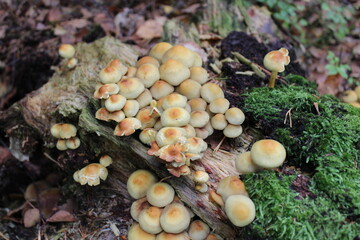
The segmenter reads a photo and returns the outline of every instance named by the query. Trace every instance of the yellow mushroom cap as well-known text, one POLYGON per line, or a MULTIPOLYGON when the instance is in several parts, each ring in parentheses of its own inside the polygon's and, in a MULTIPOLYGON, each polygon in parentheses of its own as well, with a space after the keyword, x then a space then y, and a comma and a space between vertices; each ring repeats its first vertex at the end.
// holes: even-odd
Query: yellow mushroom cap
POLYGON ((170 127, 179 127, 184 126, 188 124, 190 120, 190 114, 184 108, 176 107, 172 107, 167 109, 161 114, 161 122, 163 126, 170 127))
POLYGON ((100 164, 96 163, 92 163, 79 170, 78 175, 79 179, 79 183, 82 185, 88 184, 90 186, 95 186, 100 184, 100 179, 105 180, 106 180, 107 176, 108 176, 108 172, 106 168, 100 164))
POLYGON ((284 161, 286 157, 286 151, 283 145, 277 141, 269 139, 264 139, 266 140, 262 140, 255 142, 251 149, 251 157, 254 163, 259 166, 265 168, 275 168, 281 166, 284 161))
POLYGON ((347 103, 356 102, 358 98, 358 97, 357 93, 353 90, 348 90, 344 92, 343 91, 341 98, 341 100, 347 103))
POLYGON ((143 230, 140 226, 139 224, 135 223, 130 228, 128 232, 128 240, 155 240, 156 236, 153 234, 148 233, 143 230))
POLYGON ((189 99, 200 98, 200 93, 201 85, 197 82, 191 79, 188 79, 184 81, 177 87, 176 91, 189 99))
POLYGON ((141 109, 140 109, 136 116, 136 117, 141 123, 141 127, 140 129, 142 130, 146 128, 150 128, 154 126, 159 116, 152 114, 152 108, 150 107, 146 107, 141 109))
MULTIPOLYGON (((111 61, 111 62, 107 65, 116 69, 120 72, 121 76, 120 77, 124 75, 128 72, 128 68, 124 65, 123 65, 119 59, 115 59, 111 61)), ((117 79, 120 80, 120 79, 121 78, 117 79)))
POLYGON ((151 146, 152 142, 155 141, 156 133, 157 135, 157 130, 153 128, 144 128, 139 135, 139 138, 141 142, 147 145, 151 146))
POLYGON ((163 210, 157 207, 152 206, 148 208, 143 210, 140 214, 138 218, 140 226, 143 230, 149 233, 153 234, 157 234, 161 232, 162 230, 161 226, 160 225, 160 216, 163 210))
POLYGON ((206 183, 209 179, 209 174, 203 171, 199 170, 197 171, 195 171, 193 175, 193 180, 198 183, 203 184, 201 183, 206 183))
POLYGON ((61 125, 60 137, 62 139, 68 139, 72 137, 75 137, 77 132, 77 131, 76 127, 72 124, 65 123, 61 125))
POLYGON ((201 98, 195 98, 188 101, 189 106, 190 104, 191 110, 192 111, 205 111, 207 106, 207 104, 205 100, 201 98))
POLYGON ((138 112, 140 107, 138 102, 135 100, 127 100, 122 110, 124 113, 126 117, 135 117, 138 112))
POLYGON ((160 73, 160 78, 165 81, 174 86, 176 86, 182 83, 182 82, 190 77, 190 70, 184 65, 180 62, 173 59, 169 59, 162 64, 159 69, 160 73))
POLYGON ((78 63, 78 60, 75 58, 70 58, 67 63, 67 67, 71 69, 75 67, 78 63))
POLYGON ((209 199, 214 202, 221 207, 224 207, 224 203, 225 205, 223 198, 213 190, 211 190, 213 189, 209 190, 209 199))
POLYGON ((208 80, 208 74, 206 70, 200 66, 190 67, 190 78, 195 81, 202 85, 203 84, 205 84, 208 80))
POLYGON ((95 114, 95 118, 103 121, 108 121, 110 120, 109 117, 110 112, 105 108, 101 108, 97 110, 95 114))
POLYGON ((190 239, 189 235, 185 232, 180 233, 176 234, 169 233, 163 232, 161 233, 156 236, 156 240, 190 240, 190 239))
POLYGON ((225 202, 227 198, 232 195, 236 195, 240 194, 248 196, 244 183, 240 180, 238 176, 230 176, 223 178, 218 184, 217 189, 217 193, 221 195, 224 200, 225 202))
POLYGON ((99 76, 101 82, 105 84, 113 83, 117 83, 120 79, 122 77, 121 73, 117 68, 109 66, 106 67, 100 71, 99 76))
POLYGON ((172 202, 174 198, 175 192, 173 188, 168 184, 163 182, 159 182, 152 185, 148 190, 146 196, 149 203, 154 206, 159 207, 164 207, 172 202))
POLYGON ((262 168, 256 165, 252 160, 250 151, 239 154, 236 158, 235 163, 236 168, 240 174, 244 174, 256 172, 260 171, 262 168))
POLYGON ((206 193, 208 190, 208 185, 205 183, 201 183, 203 184, 196 184, 195 186, 195 190, 201 193, 206 193))
POLYGON ((213 113, 219 113, 223 114, 229 109, 230 103, 226 98, 220 98, 213 100, 209 105, 209 110, 213 113))
POLYGON ((75 150, 73 149, 77 149, 80 145, 81 143, 79 138, 77 137, 71 137, 73 138, 66 139, 65 143, 67 148, 70 149, 75 150))
POLYGON ((226 129, 224 128, 228 125, 228 121, 227 123, 226 118, 224 114, 216 114, 216 115, 212 117, 210 121, 211 121, 211 126, 214 128, 212 129, 221 130, 226 129))
POLYGON ((162 106, 161 104, 163 110, 173 107, 178 107, 185 108, 185 107, 187 103, 187 98, 184 96, 178 93, 172 93, 163 98, 162 102, 162 106))
POLYGON ((108 114, 108 120, 112 120, 118 122, 118 123, 125 119, 125 115, 123 111, 115 111, 108 114))
POLYGON ((56 138, 60 138, 60 134, 62 126, 62 124, 58 124, 60 123, 52 125, 52 127, 50 129, 51 135, 56 138))
POLYGON ((113 162, 111 157, 108 155, 105 155, 101 156, 99 160, 100 164, 104 166, 105 167, 107 167, 113 163, 111 162, 113 162))
POLYGON ((156 141, 159 147, 162 147, 167 145, 174 144, 179 141, 180 138, 185 136, 186 132, 183 128, 175 127, 165 127, 161 129, 160 129, 156 135, 156 141))
POLYGON ((161 42, 157 44, 150 50, 149 55, 149 56, 153 57, 159 61, 161 61, 165 52, 169 50, 169 49, 173 47, 172 45, 166 42, 161 42))
POLYGON ((242 195, 233 195, 228 198, 225 203, 225 210, 226 214, 230 220, 234 225, 239 227, 243 227, 251 223, 255 218, 255 206, 253 202, 249 197, 242 195))
POLYGON ((137 78, 132 78, 134 77, 130 78, 126 78, 121 80, 118 84, 120 90, 119 91, 120 94, 128 99, 134 99, 138 97, 144 90, 145 89, 144 84, 137 78))
POLYGON ((231 124, 235 125, 239 125, 243 123, 245 119, 245 115, 244 114, 239 108, 234 107, 229 109, 225 112, 225 114, 226 120, 231 124))
POLYGON ((122 109, 123 108, 125 104, 127 99, 123 96, 118 94, 113 94, 115 95, 111 95, 108 99, 105 100, 105 108, 110 112, 118 111, 122 109))
POLYGON ((190 137, 192 138, 187 138, 186 143, 187 152, 190 153, 200 153, 206 150, 207 148, 207 144, 202 138, 196 137, 190 137))
POLYGON ((192 66, 194 62, 195 58, 195 56, 194 52, 189 49, 185 47, 180 45, 176 45, 168 50, 169 51, 166 51, 162 58, 162 62, 165 62, 171 59, 181 62, 182 64, 188 68, 192 66))
POLYGON ((194 52, 194 57, 195 57, 193 65, 193 67, 201 67, 203 62, 201 56, 196 52, 194 52))
POLYGON ((229 124, 224 128, 223 133, 224 135, 229 138, 235 138, 241 135, 243 131, 243 130, 241 125, 237 125, 229 124))
POLYGON ((177 203, 173 203, 165 207, 160 218, 160 222, 161 226, 165 232, 172 233, 179 233, 185 230, 189 226, 190 222, 190 215, 187 209, 181 204, 177 203))
POLYGON ((102 85, 102 84, 97 85, 96 89, 94 93, 94 98, 99 99, 106 99, 111 95, 116 94, 119 92, 119 88, 117 84, 111 83, 110 84, 106 84, 102 85))
POLYGON ((152 100, 152 95, 149 89, 145 89, 136 99, 136 100, 139 104, 139 107, 142 108, 146 106, 150 105, 150 104, 153 99, 152 100))
POLYGON ((153 64, 147 63, 142 65, 137 69, 136 74, 135 76, 140 79, 146 88, 148 88, 152 86, 156 81, 160 79, 160 73, 158 67, 153 64))
POLYGON ((141 65, 146 64, 152 64, 158 68, 160 67, 160 64, 158 60, 150 56, 145 56, 143 57, 137 61, 136 66, 138 69, 141 65))
POLYGON ((276 72, 282 72, 285 70, 285 66, 289 64, 290 62, 290 57, 287 55, 289 54, 287 49, 285 48, 281 48, 281 49, 273 51, 270 52, 265 55, 263 63, 265 67, 266 68, 271 71, 276 72))
POLYGON ((196 136, 195 128, 189 124, 186 125, 180 128, 183 128, 185 131, 185 137, 187 138, 191 138, 196 136))
POLYGON ((160 81, 156 81, 152 87, 151 86, 150 91, 154 99, 158 100, 168 95, 174 91, 174 87, 168 83, 162 80, 158 80, 160 81))
POLYGON ((209 121, 210 118, 208 113, 205 111, 192 111, 190 117, 190 125, 192 125, 194 127, 200 128, 205 126, 209 121))
POLYGON ((127 68, 127 71, 125 76, 124 77, 124 78, 135 77, 137 70, 137 68, 131 66, 127 68))
POLYGON ((147 202, 146 196, 133 202, 130 209, 130 214, 135 221, 138 221, 138 218, 140 214, 143 210, 148 208, 152 206, 147 202))
POLYGON ((135 199, 137 199, 142 198, 146 196, 146 193, 151 186, 156 183, 157 180, 155 176, 150 172, 146 170, 137 170, 131 174, 127 182, 127 189, 131 197, 135 199))
POLYGON ((210 232, 210 229, 208 225, 202 221, 200 220, 196 220, 191 223, 188 231, 189 235, 192 240, 203 240, 207 237, 210 232))
POLYGON ((205 83, 201 88, 201 96, 206 102, 210 103, 214 100, 218 98, 224 98, 224 93, 222 89, 216 84, 212 83, 205 83))
POLYGON ((138 129, 140 129, 142 125, 140 121, 138 119, 134 118, 126 118, 120 122, 116 127, 114 131, 114 135, 119 136, 128 136, 132 134, 138 129))
POLYGON ((59 51, 59 55, 64 58, 72 58, 74 56, 75 52, 75 48, 70 44, 62 44, 61 46, 60 44, 59 51))

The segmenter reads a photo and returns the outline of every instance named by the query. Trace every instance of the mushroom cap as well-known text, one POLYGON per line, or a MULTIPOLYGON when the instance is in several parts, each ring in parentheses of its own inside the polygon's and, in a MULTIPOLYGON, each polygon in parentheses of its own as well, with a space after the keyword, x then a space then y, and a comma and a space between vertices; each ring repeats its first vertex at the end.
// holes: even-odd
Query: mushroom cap
POLYGON ((208 185, 205 183, 201 183, 203 184, 196 184, 195 186, 195 190, 201 193, 206 193, 208 190, 208 185))
POLYGON ((209 135, 209 132, 204 128, 195 128, 196 136, 197 137, 202 139, 206 139, 209 135))
POLYGON ((160 81, 156 81, 150 89, 150 91, 154 99, 158 100, 168 95, 174 91, 174 87, 168 83, 162 80, 158 80, 160 81))
POLYGON ((195 58, 194 52, 189 49, 185 47, 180 45, 176 45, 165 52, 162 58, 162 61, 163 63, 171 59, 180 62, 185 66, 188 68, 192 66, 194 62, 195 58))
POLYGON ((183 81, 176 89, 177 92, 183 95, 189 99, 200 98, 200 93, 201 85, 197 82, 191 79, 186 79, 188 80, 183 81))
POLYGON ((187 103, 187 98, 184 96, 178 93, 172 93, 163 98, 162 105, 161 105, 164 110, 172 107, 176 107, 185 108, 185 107, 187 103))
POLYGON ((134 223, 130 228, 128 232, 128 240, 155 240, 156 236, 153 234, 148 233, 143 230, 140 226, 140 224, 134 223))
POLYGON ((122 76, 120 71, 116 68, 111 66, 108 66, 106 67, 100 71, 99 76, 100 80, 103 84, 116 83, 119 81, 122 76))
POLYGON ((272 51, 266 54, 263 61, 264 66, 269 70, 275 72, 282 72, 285 70, 285 66, 289 64, 290 62, 290 57, 287 55, 289 54, 287 49, 285 48, 280 48, 282 49, 272 51))
POLYGON ((194 172, 193 176, 193 180, 198 183, 203 184, 201 183, 206 183, 209 179, 210 178, 208 173, 207 173, 204 171, 198 170, 194 172))
POLYGON ((131 78, 126 78, 121 80, 118 84, 120 90, 119 91, 120 94, 128 99, 134 99, 138 97, 144 90, 145 88, 143 83, 137 78, 129 77, 131 78))
POLYGON ((224 93, 222 89, 216 84, 212 83, 205 83, 201 88, 201 96, 206 102, 210 103, 214 100, 218 98, 224 98, 224 93))
POLYGON ((243 123, 245 119, 245 115, 244 114, 239 108, 234 107, 229 109, 225 112, 225 114, 226 120, 231 124, 235 125, 239 125, 243 123))
POLYGON ((244 174, 256 172, 257 172, 263 169, 262 168, 256 165, 252 160, 250 151, 249 151, 242 153, 237 156, 235 161, 235 165, 237 170, 240 174, 244 174))
POLYGON ((74 56, 75 52, 75 47, 70 44, 61 44, 59 48, 59 55, 64 58, 72 58, 74 56))
POLYGON ((205 126, 209 121, 210 119, 209 114, 205 111, 192 111, 190 117, 190 125, 192 125, 194 127, 200 128, 205 126))
POLYGON ((160 78, 165 81, 174 86, 176 86, 182 83, 182 82, 190 77, 190 71, 185 65, 180 62, 173 59, 169 59, 162 64, 159 69, 160 73, 160 78))
POLYGON ((151 186, 156 183, 157 180, 155 176, 150 172, 146 170, 137 170, 131 174, 127 182, 127 189, 131 197, 135 199, 137 199, 142 198, 146 196, 146 193, 151 186))
POLYGON ((118 122, 118 123, 121 122, 124 118, 125 120, 125 115, 123 111, 116 111, 109 113, 108 118, 108 120, 112 120, 118 122))
POLYGON ((174 198, 175 192, 173 188, 168 184, 163 182, 160 182, 153 184, 148 190, 146 194, 147 199, 150 204, 157 207, 164 207, 172 202, 174 198))
POLYGON ((113 94, 115 95, 111 95, 108 99, 105 100, 105 108, 110 112, 118 111, 122 109, 123 108, 125 104, 127 99, 123 96, 119 94, 113 94))
POLYGON ((153 46, 149 53, 149 56, 153 57, 159 61, 161 61, 165 52, 169 50, 169 49, 173 47, 172 45, 166 42, 161 42, 153 46))
POLYGON ((105 167, 106 167, 110 166, 113 162, 111 157, 108 155, 104 155, 100 157, 99 162, 99 163, 105 167))
POLYGON ((60 138, 60 134, 62 126, 62 125, 63 124, 60 123, 52 125, 51 129, 50 127, 50 132, 52 136, 56 138, 60 138))
POLYGON ((146 106, 150 105, 150 104, 153 99, 152 100, 152 95, 149 89, 145 89, 136 99, 136 100, 139 104, 139 107, 142 108, 146 106))
POLYGON ((218 184, 217 189, 217 193, 221 195, 225 202, 227 198, 232 195, 239 195, 237 194, 246 195, 247 197, 248 194, 245 187, 244 183, 240 180, 238 176, 230 176, 223 178, 218 184))
POLYGON ((220 130, 224 130, 227 125, 228 125, 228 121, 227 123, 226 118, 224 114, 217 114, 211 118, 210 123, 211 121, 211 127, 212 125, 213 129, 220 130))
POLYGON ((109 121, 109 116, 110 112, 104 107, 105 108, 101 108, 96 111, 95 116, 96 119, 104 121, 109 121))
POLYGON ((191 138, 196 136, 195 128, 189 124, 186 125, 180 128, 183 128, 185 131, 185 137, 187 138, 191 138))
POLYGON ((158 119, 154 126, 154 129, 159 130, 164 127, 162 125, 161 123, 161 119, 158 119))
POLYGON ((106 168, 100 164, 96 163, 92 163, 79 170, 78 175, 79 179, 79 183, 82 185, 88 184, 90 186, 95 186, 100 184, 100 179, 105 180, 106 180, 107 176, 108 176, 108 172, 106 168))
POLYGON ((342 101, 347 103, 356 102, 358 98, 358 97, 357 93, 353 90, 348 90, 344 92, 343 91, 341 98, 342 101))
POLYGON ((105 99, 109 98, 110 95, 117 94, 119 91, 119 87, 117 84, 113 83, 108 83, 110 84, 106 84, 102 85, 102 84, 97 85, 96 89, 93 96, 97 99, 105 99))
POLYGON ((275 168, 281 166, 282 164, 285 160, 286 156, 286 151, 283 145, 277 141, 269 139, 264 139, 266 140, 262 140, 255 142, 251 149, 251 157, 254 163, 259 166, 265 168, 275 168))
POLYGON ((140 132, 139 137, 140 141, 145 144, 151 146, 152 142, 155 141, 156 133, 157 135, 157 130, 153 128, 145 128, 140 132))
POLYGON ((133 202, 130 209, 130 214, 132 218, 136 221, 138 221, 138 218, 140 214, 143 210, 148 208, 152 206, 147 202, 146 196, 133 202))
POLYGON ((153 114, 152 113, 152 108, 150 107, 146 107, 141 109, 140 109, 136 116, 136 118, 140 121, 142 126, 141 127, 140 129, 142 130, 146 128, 150 128, 154 126, 158 118, 158 116, 156 116, 153 114))
POLYGON ((200 153, 206 150, 207 148, 207 144, 202 138, 196 137, 190 137, 192 138, 187 138, 186 143, 187 152, 190 153, 200 153))
POLYGON ((161 114, 161 122, 163 126, 170 127, 179 127, 184 126, 188 124, 190 120, 190 114, 184 108, 176 107, 172 107, 167 109, 161 114))
POLYGON ((191 223, 188 231, 189 235, 192 240, 203 240, 207 237, 210 232, 210 229, 208 225, 202 221, 200 220, 196 220, 191 223))
POLYGON ((141 58, 137 61, 136 66, 138 69, 141 65, 146 64, 152 64, 156 66, 158 69, 160 66, 160 64, 158 60, 153 57, 149 56, 145 56, 141 58))
POLYGON ((134 118, 126 118, 120 122, 116 127, 114 131, 114 135, 119 136, 128 136, 134 133, 136 130, 141 128, 142 124, 138 119, 134 118))
POLYGON ((243 227, 251 223, 255 218, 255 206, 253 202, 249 197, 242 195, 233 195, 228 198, 225 203, 225 210, 226 214, 230 220, 234 225, 239 227, 243 227))
POLYGON ((223 133, 224 135, 229 138, 235 138, 241 135, 243 131, 243 130, 241 125, 237 125, 229 124, 224 128, 223 133))
POLYGON ((186 207, 181 204, 177 203, 172 203, 165 207, 162 213, 160 218, 160 222, 161 226, 165 232, 172 233, 179 233, 187 229, 190 223, 190 215, 186 207))
POLYGON ((126 117, 134 117, 138 112, 140 107, 138 102, 135 100, 127 100, 122 110, 124 113, 126 117))
POLYGON ((223 198, 213 190, 211 190, 213 189, 209 190, 209 199, 214 202, 221 207, 224 207, 224 203, 225 205, 223 198))
POLYGON ((203 62, 201 57, 198 53, 194 51, 194 60, 193 67, 201 67, 203 62))
POLYGON ((161 147, 168 145, 177 143, 180 139, 180 138, 185 136, 186 132, 183 128, 177 127, 165 127, 161 129, 160 129, 156 135, 156 141, 160 148, 161 147))
POLYGON ((77 131, 76 127, 72 124, 66 123, 62 124, 61 125, 61 129, 59 133, 61 139, 68 139, 76 136, 77 131))
POLYGON ((80 145, 81 143, 79 138, 77 137, 71 137, 73 138, 66 139, 65 143, 67 148, 70 149, 75 150, 73 149, 77 149, 80 145))
POLYGON ((56 144, 56 148, 60 151, 64 151, 68 149, 67 145, 66 144, 66 139, 58 139, 57 143, 56 144))
POLYGON ((160 79, 160 73, 158 67, 153 64, 149 63, 145 63, 138 68, 135 76, 140 79, 146 88, 148 88, 152 86, 156 81, 160 79))
POLYGON ((148 208, 143 210, 138 217, 138 220, 141 228, 145 231, 152 234, 157 234, 161 232, 162 230, 161 226, 160 225, 160 216, 163 210, 157 207, 152 206, 148 208))
POLYGON ((205 100, 201 98, 195 98, 188 101, 189 106, 190 104, 191 110, 192 111, 205 111, 207 106, 207 104, 205 100))
POLYGON ((203 84, 205 84, 208 80, 208 74, 206 70, 200 66, 195 66, 190 68, 190 78, 195 81, 202 85, 203 84))
POLYGON ((75 58, 70 58, 67 63, 67 67, 71 69, 75 67, 78 63, 78 60, 75 58))
POLYGON ((189 235, 185 232, 180 233, 176 234, 169 233, 165 232, 163 232, 161 233, 156 236, 156 240, 190 240, 190 239, 189 235))
MULTIPOLYGON (((127 73, 128 69, 125 65, 123 65, 119 59, 115 59, 113 60, 107 65, 113 67, 120 71, 121 76, 126 74, 124 73, 127 73)), ((121 78, 117 79, 120 80, 120 79, 121 78)))
POLYGON ((137 68, 131 66, 127 68, 127 71, 125 77, 135 77, 137 70, 137 68))
POLYGON ((209 110, 213 113, 219 113, 223 114, 229 109, 230 103, 226 98, 220 98, 213 100, 209 105, 209 110))

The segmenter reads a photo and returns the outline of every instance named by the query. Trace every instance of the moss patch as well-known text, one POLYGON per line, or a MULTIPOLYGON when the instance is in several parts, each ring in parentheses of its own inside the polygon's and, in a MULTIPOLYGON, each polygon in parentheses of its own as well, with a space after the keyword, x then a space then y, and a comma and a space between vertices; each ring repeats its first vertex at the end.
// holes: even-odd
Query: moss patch
POLYGON ((257 207, 257 219, 249 228, 251 235, 255 233, 261 237, 272 237, 280 239, 353 239, 358 236, 360 227, 359 220, 360 195, 357 190, 360 185, 360 172, 358 168, 358 164, 360 153, 359 147, 360 137, 360 110, 349 105, 341 103, 335 98, 331 96, 318 96, 314 85, 300 76, 292 75, 287 77, 288 85, 278 86, 274 89, 264 88, 257 88, 245 94, 244 106, 240 106, 249 118, 251 124, 257 124, 266 135, 283 143, 287 151, 287 159, 285 165, 299 167, 301 172, 307 172, 310 176, 308 187, 313 194, 314 198, 302 197, 292 189, 292 184, 299 172, 287 175, 270 171, 245 176, 245 181, 251 196, 257 207), (290 127, 290 113, 291 112, 292 127, 290 127))

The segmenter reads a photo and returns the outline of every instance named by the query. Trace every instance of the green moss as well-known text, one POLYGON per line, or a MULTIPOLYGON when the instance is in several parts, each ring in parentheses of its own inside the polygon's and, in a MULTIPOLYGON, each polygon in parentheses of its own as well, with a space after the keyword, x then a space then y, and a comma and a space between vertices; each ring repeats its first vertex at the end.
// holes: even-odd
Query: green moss
POLYGON ((292 75, 287 78, 289 85, 278 86, 274 89, 264 88, 257 88, 246 94, 243 108, 252 122, 259 125, 266 135, 283 143, 287 151, 287 158, 286 165, 293 165, 310 174, 309 188, 316 198, 296 199, 297 193, 290 189, 295 176, 278 176, 273 172, 265 172, 246 176, 246 184, 252 198, 257 206, 257 219, 251 227, 251 234, 255 232, 261 237, 272 237, 278 239, 352 239, 360 234, 356 231, 360 225, 351 221, 358 220, 360 212, 360 196, 357 189, 360 184, 360 173, 358 169, 360 136, 360 110, 349 105, 341 103, 333 96, 318 96, 313 84, 298 76, 292 75), (284 119, 291 108, 292 127, 289 126, 289 113, 285 124, 284 119))

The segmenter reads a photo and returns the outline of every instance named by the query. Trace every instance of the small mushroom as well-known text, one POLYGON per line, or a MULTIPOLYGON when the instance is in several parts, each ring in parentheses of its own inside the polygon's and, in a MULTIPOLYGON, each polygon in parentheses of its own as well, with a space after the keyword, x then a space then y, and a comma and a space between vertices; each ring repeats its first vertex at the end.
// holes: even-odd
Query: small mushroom
POLYGON ((348 90, 344 92, 341 95, 341 100, 344 102, 349 103, 356 102, 358 98, 357 93, 353 90, 348 90))
POLYGON ((288 56, 289 52, 286 48, 281 48, 281 49, 273 51, 270 52, 266 54, 264 58, 263 63, 265 67, 266 68, 272 72, 270 77, 269 84, 268 86, 273 89, 275 85, 275 81, 279 72, 283 72, 285 70, 285 66, 289 64, 290 62, 290 57, 288 56))
POLYGON ((225 114, 226 120, 231 124, 235 125, 239 125, 243 123, 245 119, 245 115, 244 114, 239 108, 234 107, 229 109, 225 112, 225 114))
POLYGON ((173 47, 172 45, 166 42, 161 42, 157 44, 149 51, 149 56, 153 57, 159 61, 161 61, 165 52, 169 50, 169 49, 173 47))
POLYGON ((222 89, 216 84, 212 83, 205 83, 201 88, 201 96, 207 103, 211 103, 214 100, 218 98, 224 98, 224 93, 222 89))
POLYGON ((118 84, 120 91, 119 89, 119 93, 123 96, 128 99, 134 99, 138 97, 144 90, 145 89, 144 85, 138 78, 132 77, 130 78, 122 79, 118 84))
POLYGON ((201 184, 206 183, 209 179, 210 178, 208 174, 209 173, 203 172, 205 171, 197 170, 199 171, 195 171, 193 175, 193 179, 196 183, 200 183, 201 184))
POLYGON ((223 114, 229 109, 230 103, 226 98, 218 98, 214 100, 209 104, 209 109, 211 112, 216 114, 219 113, 223 114))
POLYGON ((211 127, 212 125, 213 129, 220 130, 224 130, 225 128, 228 124, 228 121, 227 123, 226 118, 224 114, 216 114, 216 115, 212 117, 210 121, 211 121, 211 127))
POLYGON ((200 66, 195 66, 190 68, 190 78, 195 81, 202 85, 203 84, 205 84, 208 80, 208 74, 206 70, 200 66))
POLYGON ((148 190, 146 194, 147 201, 152 205, 158 207, 164 207, 172 202, 174 198, 175 192, 173 188, 168 184, 163 182, 160 182, 153 184, 148 190))
POLYGON ((123 96, 119 94, 113 94, 115 95, 111 95, 108 99, 105 100, 105 108, 110 112, 118 111, 122 109, 123 108, 125 104, 127 99, 123 96))
POLYGON ((161 107, 165 110, 166 109, 173 107, 176 107, 185 108, 185 107, 187 103, 187 98, 184 96, 178 93, 171 93, 163 98, 161 107))
POLYGON ((146 196, 133 202, 130 209, 130 214, 135 221, 139 221, 138 218, 141 212, 146 209, 152 206, 147 202, 146 196))
POLYGON ((163 81, 164 80, 173 86, 177 86, 190 77, 190 70, 182 63, 173 59, 169 59, 162 64, 159 69, 160 73, 160 77, 163 81))
POLYGON ((122 110, 124 112, 125 116, 129 118, 132 117, 136 116, 136 115, 138 112, 140 107, 139 103, 135 100, 127 100, 122 110))
POLYGON ((117 94, 119 91, 119 87, 118 85, 114 83, 112 83, 103 85, 101 84, 97 85, 96 89, 93 96, 97 99, 105 99, 109 98, 110 95, 117 94))
POLYGON ((67 67, 70 69, 75 68, 78 63, 78 60, 75 58, 70 58, 67 62, 67 67))
POLYGON ((191 79, 186 79, 188 80, 183 81, 176 89, 177 92, 183 95, 189 99, 200 98, 200 95, 201 85, 197 82, 196 81, 191 79))
POLYGON ((240 174, 244 174, 256 172, 257 172, 263 169, 262 168, 256 165, 252 160, 250 151, 239 154, 236 158, 235 163, 236 168, 240 174))
POLYGON ((108 155, 104 155, 100 157, 99 162, 99 163, 105 167, 106 167, 110 166, 113 162, 111 157, 108 155))
POLYGON ((140 109, 136 116, 136 120, 137 118, 141 123, 141 127, 140 129, 142 130, 146 128, 152 128, 155 124, 158 118, 158 115, 152 113, 152 108, 150 107, 146 107, 141 109, 140 109))
POLYGON ((62 44, 61 46, 60 44, 59 51, 59 55, 64 58, 72 58, 74 56, 75 52, 75 48, 70 44, 62 44))
POLYGON ((147 88, 151 87, 154 83, 160 79, 160 73, 158 67, 153 64, 149 63, 148 63, 141 65, 137 70, 135 76, 140 79, 146 88, 147 88))
POLYGON ((73 149, 77 149, 80 145, 81 143, 79 138, 77 137, 72 137, 68 139, 66 139, 65 143, 67 148, 70 149, 75 150, 73 149))
POLYGON ((140 121, 138 119, 134 118, 126 118, 120 122, 116 127, 114 131, 114 135, 119 136, 128 136, 132 134, 138 129, 140 129, 142 125, 140 121))
POLYGON ((208 185, 205 183, 201 183, 203 184, 196 184, 195 186, 195 190, 201 193, 206 193, 208 190, 208 185))
POLYGON ((205 111, 192 111, 190 117, 190 125, 196 128, 200 128, 205 126, 209 121, 210 119, 209 114, 205 111))
POLYGON ((202 138, 196 137, 190 137, 192 138, 187 138, 186 143, 187 152, 190 153, 200 153, 206 150, 207 148, 207 144, 202 138))
POLYGON ((237 125, 229 124, 224 128, 223 132, 224 136, 228 137, 229 138, 235 138, 241 135, 243 131, 242 127, 241 125, 237 125))
POLYGON ((285 161, 286 155, 286 151, 283 145, 277 141, 276 140, 268 139, 264 139, 266 140, 262 140, 255 142, 251 149, 251 157, 254 163, 260 167, 266 168, 268 169, 275 168, 281 166, 284 161, 285 161))
POLYGON ((205 111, 207 106, 207 104, 205 100, 201 98, 195 98, 188 101, 189 106, 190 104, 191 110, 192 111, 205 111))
POLYGON ((176 233, 174 234, 180 233, 186 229, 187 229, 190 223, 190 215, 186 207, 181 204, 177 203, 172 203, 165 207, 162 213, 160 218, 160 222, 161 226, 165 232, 172 233, 176 233))
POLYGON ((255 218, 255 206, 253 202, 249 197, 242 195, 233 195, 228 198, 225 203, 225 210, 226 214, 230 220, 234 225, 239 227, 243 227, 251 223, 255 218))
POLYGON ((139 108, 144 108, 146 106, 150 105, 150 104, 153 99, 152 100, 152 95, 149 89, 145 89, 136 99, 136 100, 139 104, 139 108))
POLYGON ((160 129, 156 135, 156 141, 159 147, 162 147, 167 145, 174 144, 179 141, 179 140, 185 136, 186 132, 183 128, 177 127, 165 127, 161 129, 160 129))
POLYGON ((184 108, 176 107, 172 107, 167 109, 162 113, 161 118, 161 122, 163 126, 170 127, 179 127, 184 126, 188 124, 190 120, 190 114, 184 108))
POLYGON ((138 220, 141 228, 145 231, 151 234, 157 234, 161 232, 162 230, 161 226, 160 225, 160 218, 162 211, 163 210, 157 207, 152 206, 148 208, 143 210, 138 217, 138 220))
POLYGON ((157 130, 153 128, 145 128, 140 132, 139 137, 140 141, 145 144, 151 146, 152 142, 155 141, 156 133, 157 135, 157 130))
POLYGON ((168 95, 174 91, 174 87, 168 83, 162 80, 158 80, 160 81, 156 81, 152 87, 151 86, 150 91, 154 99, 158 100, 168 95))
POLYGON ((245 188, 245 187, 244 183, 240 180, 238 176, 230 176, 223 178, 218 184, 217 189, 217 193, 221 195, 225 202, 227 198, 232 195, 236 195, 240 194, 248 196, 248 194, 245 188))
POLYGON ((137 61, 136 66, 138 69, 141 65, 146 64, 152 64, 156 66, 158 69, 160 66, 160 65, 159 61, 154 58, 150 56, 145 56, 141 58, 137 61))
POLYGON ((90 186, 95 186, 100 184, 100 179, 105 180, 107 179, 108 173, 107 169, 102 165, 97 163, 93 163, 88 165, 80 170, 79 171, 77 175, 78 175, 79 183, 82 185, 88 184, 90 186))
POLYGON ((153 234, 148 233, 143 230, 140 226, 140 224, 136 223, 129 228, 128 235, 127 239, 130 240, 155 240, 156 238, 157 237, 153 234))
POLYGON ((202 221, 200 220, 196 220, 191 223, 188 231, 189 235, 192 240, 203 240, 207 237, 210 232, 210 229, 208 225, 202 221))
MULTIPOLYGON (((181 63, 188 68, 192 66, 194 62, 195 58, 194 52, 185 47, 180 45, 176 45, 165 52, 162 58, 162 61, 163 63, 169 60, 175 60, 181 63)), ((188 75, 187 79, 189 77, 188 75)))
POLYGON ((124 65, 123 65, 119 59, 115 59, 111 61, 111 62, 107 65, 116 69, 120 72, 121 76, 125 75, 128 71, 128 68, 124 65))
POLYGON ((64 139, 68 139, 76 136, 77 131, 76 127, 72 124, 64 123, 60 123, 53 125, 50 130, 51 133, 53 137, 64 139))
POLYGON ((135 199, 139 199, 145 197, 148 190, 152 185, 156 183, 157 179, 156 178, 152 173, 146 170, 141 170, 134 171, 129 177, 127 183, 127 189, 131 197, 135 199))
POLYGON ((119 81, 122 76, 120 71, 116 68, 111 66, 108 66, 106 67, 100 71, 99 76, 100 80, 103 84, 116 83, 119 81))

